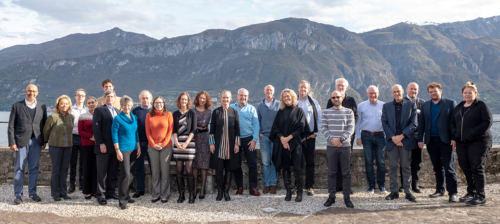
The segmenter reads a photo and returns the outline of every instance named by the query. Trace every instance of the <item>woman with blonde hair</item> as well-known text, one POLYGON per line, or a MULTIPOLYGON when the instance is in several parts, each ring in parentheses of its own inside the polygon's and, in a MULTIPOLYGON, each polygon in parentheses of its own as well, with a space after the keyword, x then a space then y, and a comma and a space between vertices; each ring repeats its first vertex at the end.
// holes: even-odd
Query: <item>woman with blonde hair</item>
POLYGON ((61 201, 61 199, 71 199, 67 194, 67 185, 66 181, 72 152, 72 132, 74 124, 74 117, 71 113, 71 99, 66 95, 61 95, 56 101, 54 113, 48 117, 43 129, 44 139, 49 145, 49 152, 52 164, 52 172, 50 185, 51 187, 51 194, 55 201, 61 201))
POLYGON ((277 172, 282 168, 282 174, 286 191, 285 201, 290 201, 292 193, 291 185, 290 166, 293 166, 293 168, 295 179, 295 185, 297 189, 297 195, 295 199, 296 203, 302 201, 303 188, 302 183, 302 140, 304 139, 302 135, 306 124, 306 119, 304 111, 298 106, 298 98, 296 94, 293 90, 287 88, 282 91, 280 99, 280 109, 277 113, 270 133, 269 138, 273 143, 272 159, 277 172))

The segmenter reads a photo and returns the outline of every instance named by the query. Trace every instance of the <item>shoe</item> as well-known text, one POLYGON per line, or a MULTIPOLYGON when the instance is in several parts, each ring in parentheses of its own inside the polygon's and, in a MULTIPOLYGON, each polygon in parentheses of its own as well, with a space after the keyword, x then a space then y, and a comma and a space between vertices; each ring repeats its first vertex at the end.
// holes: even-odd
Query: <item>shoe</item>
POLYGON ((159 201, 160 199, 160 197, 159 197, 155 199, 150 200, 152 201, 150 202, 155 203, 159 201))
POLYGON ((467 201, 466 204, 470 206, 483 206, 487 204, 487 200, 485 198, 481 198, 476 196, 477 197, 475 197, 471 200, 467 201))
POLYGON ((61 199, 62 198, 66 200, 70 200, 72 198, 67 195, 61 195, 61 199))
POLYGON ((222 189, 218 189, 218 193, 216 199, 216 201, 221 201, 223 197, 223 190, 222 189))
POLYGON ((374 187, 369 187, 367 191, 367 193, 369 193, 373 194, 374 192, 374 187))
POLYGON ((436 193, 434 193, 428 196, 431 198, 435 198, 444 196, 444 193, 434 192, 436 193))
POLYGON ((91 193, 88 197, 86 194, 85 198, 86 200, 90 200, 91 199, 93 195, 91 193))
POLYGON ((399 192, 392 192, 387 196, 384 198, 387 200, 393 200, 397 198, 399 198, 399 192))
POLYGON ((401 186, 398 191, 399 191, 399 193, 405 192, 404 191, 403 186, 401 186))
POLYGON ((145 192, 143 191, 136 191, 133 195, 132 197, 135 198, 139 198, 139 197, 144 195, 145 192))
POLYGON ((185 190, 185 186, 184 179, 182 175, 178 176, 177 177, 177 182, 179 193, 179 197, 177 201, 177 203, 183 203, 183 202, 185 199, 185 194, 184 196, 185 190))
POLYGON ((63 199, 60 197, 53 197, 54 201, 60 201, 63 199))
POLYGON ((216 197, 216 201, 221 201, 223 197, 224 191, 223 193, 224 189, 224 179, 223 175, 216 175, 217 183, 217 189, 218 193, 216 197))
POLYGON ((205 194, 206 192, 204 190, 202 191, 200 189, 200 193, 199 198, 200 200, 205 198, 205 194), (203 192, 203 195, 201 195, 201 191, 202 193, 203 192))
POLYGON ((261 193, 266 194, 268 194, 270 190, 270 187, 268 186, 264 186, 263 192, 261 193))
POLYGON ((119 200, 119 198, 116 194, 112 193, 114 194, 104 197, 107 199, 105 200, 112 199, 119 200))
POLYGON ((296 202, 300 202, 302 201, 303 191, 302 189, 297 189, 297 195, 295 199, 296 202))
POLYGON ((161 203, 167 203, 168 201, 168 199, 161 199, 161 203))
POLYGON ((282 173, 284 184, 286 191, 285 201, 291 201, 292 193, 291 186, 290 171, 282 171, 282 173))
POLYGON ((458 198, 456 194, 453 194, 449 196, 449 202, 456 203, 454 202, 458 202, 458 198))
POLYGON ((14 205, 17 205, 23 203, 22 198, 21 196, 16 196, 16 199, 14 201, 14 205))
MULTIPOLYGON (((231 199, 229 194, 229 190, 231 185, 232 175, 232 171, 226 171, 225 175, 224 192, 223 191, 225 201, 230 201, 231 199)), ((238 192, 240 189, 241 188, 238 188, 238 192)), ((242 191, 242 188, 241 189, 242 191)))
POLYGON ((407 193, 405 197, 405 198, 411 202, 417 202, 416 199, 417 198, 410 193, 407 193))
POLYGON ((127 205, 125 204, 121 204, 119 205, 120 209, 125 210, 123 209, 127 209, 127 205))
POLYGON ((101 205, 106 205, 107 204, 107 200, 104 198, 98 198, 98 204, 101 205))
POLYGON ((329 207, 333 204, 335 203, 335 197, 329 197, 325 203, 324 204, 325 207, 329 207))
POLYGON ((261 194, 256 188, 252 188, 249 190, 249 194, 255 196, 261 196, 261 194))
POLYGON ((243 188, 239 187, 236 192, 235 195, 242 195, 243 193, 243 188))
POLYGON ((277 193, 276 188, 276 186, 275 185, 271 185, 270 188, 270 193, 272 194, 276 194, 277 193))
POLYGON ((421 189, 419 189, 418 184, 418 182, 416 181, 412 183, 412 189, 414 193, 422 193, 421 189))
POLYGON ((468 194, 470 193, 467 194, 463 197, 459 198, 459 202, 465 202, 473 199, 474 197, 474 195, 472 194, 468 194))
POLYGON ((36 194, 29 196, 32 200, 36 202, 40 202, 41 200, 41 198, 36 194))
POLYGON ((128 199, 128 203, 132 203, 130 204, 135 203, 135 200, 134 200, 130 198, 128 199))
POLYGON ((70 185, 70 187, 68 189, 68 193, 71 194, 75 192, 75 186, 74 185, 70 185))
POLYGON ((195 201, 195 195, 194 180, 194 176, 188 176, 187 180, 188 186, 189 197, 188 202, 189 204, 193 204, 195 201))
MULTIPOLYGON (((380 193, 387 193, 387 191, 385 187, 379 187, 380 193)), ((400 190, 400 192, 401 192, 401 191, 400 190)))
POLYGON ((344 197, 344 201, 347 208, 354 208, 354 206, 349 197, 345 198, 344 197))
POLYGON ((314 192, 313 188, 308 188, 310 189, 306 189, 307 195, 310 196, 314 196, 314 192))

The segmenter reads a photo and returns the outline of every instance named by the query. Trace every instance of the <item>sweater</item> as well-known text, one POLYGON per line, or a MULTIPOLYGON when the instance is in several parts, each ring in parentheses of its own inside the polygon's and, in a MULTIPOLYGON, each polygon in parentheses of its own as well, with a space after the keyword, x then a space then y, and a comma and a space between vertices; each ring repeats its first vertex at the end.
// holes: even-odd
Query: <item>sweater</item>
POLYGON ((49 116, 44 126, 43 132, 44 136, 44 141, 49 143, 49 146, 64 147, 70 147, 73 145, 72 140, 73 136, 72 133, 74 122, 74 116, 71 114, 66 114, 64 115, 60 113, 54 113, 49 116))
POLYGON ((161 143, 162 147, 171 146, 172 144, 171 138, 173 133, 173 117, 172 113, 168 111, 164 114, 160 111, 155 111, 155 117, 148 113, 145 120, 145 128, 148 141, 148 146, 153 148, 156 144, 161 143))
POLYGON ((257 105, 257 111, 260 129, 260 134, 262 134, 265 136, 269 137, 273 123, 277 113, 280 108, 280 101, 273 98, 269 107, 266 104, 266 99, 265 99, 257 105))
POLYGON ((137 149, 137 144, 139 140, 137 129, 137 117, 133 114, 131 114, 132 119, 122 112, 116 116, 113 120, 112 127, 112 138, 113 144, 118 143, 120 151, 131 151, 137 149))
POLYGON ((93 115, 89 112, 85 113, 84 113, 79 116, 78 127, 78 133, 81 137, 81 145, 84 146, 88 146, 95 145, 95 141, 90 140, 90 139, 93 135, 92 126, 92 121, 93 115))
POLYGON ((327 146, 334 147, 331 141, 335 138, 339 138, 342 143, 342 147, 350 147, 351 145, 350 141, 351 137, 354 133, 355 122, 353 110, 343 107, 340 109, 336 109, 333 107, 323 111, 322 118, 321 127, 321 131, 325 137, 327 141, 327 146))
POLYGON ((146 117, 150 110, 149 108, 142 108, 142 106, 135 107, 137 108, 132 109, 131 113, 137 116, 138 132, 139 136, 139 140, 142 142, 147 142, 148 140, 147 133, 146 135, 145 123, 146 117))
POLYGON ((255 107, 247 103, 240 110, 239 105, 237 101, 235 104, 231 105, 230 106, 237 111, 239 115, 240 137, 240 138, 244 138, 251 137, 253 141, 257 141, 259 136, 259 128, 260 130, 258 116, 255 107))

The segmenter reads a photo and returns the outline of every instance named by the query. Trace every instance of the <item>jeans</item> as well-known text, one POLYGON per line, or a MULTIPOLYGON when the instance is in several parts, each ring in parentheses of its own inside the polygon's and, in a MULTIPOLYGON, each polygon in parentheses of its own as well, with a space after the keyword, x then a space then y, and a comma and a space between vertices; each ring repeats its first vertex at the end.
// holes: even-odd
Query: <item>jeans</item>
POLYGON ((261 158, 263 165, 262 170, 263 168, 263 176, 264 184, 265 186, 269 186, 273 185, 276 186, 277 178, 276 171, 273 163, 272 160, 273 142, 271 140, 270 141, 268 136, 263 136, 259 138, 260 142, 260 148, 261 158))
POLYGON ((455 170, 454 165, 454 155, 452 146, 448 143, 444 143, 439 137, 430 137, 430 141, 427 145, 427 150, 429 154, 431 161, 433 165, 433 169, 435 173, 436 183, 436 192, 444 194, 445 192, 445 179, 446 181, 446 188, 450 196, 457 193, 457 179, 455 170))
POLYGON ((15 164, 14 186, 14 190, 15 196, 23 196, 23 192, 24 178, 26 163, 28 163, 29 176, 28 181, 29 191, 29 195, 33 195, 36 194, 37 179, 38 175, 40 154, 41 150, 41 146, 37 142, 36 138, 32 137, 29 141, 28 145, 23 147, 18 147, 18 151, 15 152, 15 164))
POLYGON ((373 154, 375 154, 376 163, 377 167, 377 181, 379 188, 384 187, 385 179, 385 170, 386 172, 385 163, 385 134, 376 135, 372 135, 362 132, 361 135, 362 145, 364 150, 366 171, 368 182, 370 187, 375 188, 375 174, 373 166, 373 154))
POLYGON ((79 163, 78 176, 78 182, 80 187, 84 186, 83 185, 83 169, 82 162, 81 143, 81 136, 74 134, 73 135, 73 143, 71 155, 70 168, 70 186, 75 186, 76 184, 76 173, 77 163, 79 163), (80 151, 80 158, 78 155, 80 151))
MULTIPOLYGON (((242 138, 240 139, 241 143, 241 148, 242 150, 245 154, 247 161, 248 168, 249 188, 256 188, 257 186, 257 155, 256 150, 252 151, 249 150, 249 145, 248 145, 253 138, 253 136, 248 136, 250 137, 242 138)), ((243 175, 241 165, 240 168, 236 169, 234 172, 237 187, 243 187, 243 175)), ((241 152, 240 155, 241 157, 241 152)))
POLYGON ((151 171, 151 163, 150 158, 148 152, 148 142, 141 141, 140 144, 141 149, 141 153, 139 157, 135 162, 136 167, 135 168, 137 183, 137 191, 145 191, 145 164, 145 157, 147 156, 148 163, 151 171))

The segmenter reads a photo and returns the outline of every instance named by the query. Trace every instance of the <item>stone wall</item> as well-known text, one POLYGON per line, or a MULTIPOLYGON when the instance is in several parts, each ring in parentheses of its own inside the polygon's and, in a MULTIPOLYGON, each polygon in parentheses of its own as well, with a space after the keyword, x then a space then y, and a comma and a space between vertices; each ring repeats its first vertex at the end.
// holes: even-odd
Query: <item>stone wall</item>
MULTIPOLYGON (((364 155, 362 148, 354 148, 351 160, 352 162, 352 185, 356 187, 368 187, 365 171, 364 155)), ((14 170, 14 153, 7 147, 0 147, 0 184, 13 184, 14 170)), ((316 167, 315 182, 314 188, 327 188, 327 173, 326 148, 317 148, 315 158, 316 167)), ((495 145, 491 150, 486 165, 487 179, 488 183, 500 182, 500 145, 495 145)), ((420 186, 431 188, 435 186, 435 181, 433 167, 426 149, 423 149, 424 153, 422 167, 420 177, 420 186)), ((38 182, 38 185, 49 185, 51 173, 51 164, 48 150, 44 150, 41 154, 38 182)), ((465 177, 457 162, 457 157, 455 154, 455 166, 457 171, 458 182, 462 185, 466 183, 465 177)), ((262 167, 260 160, 260 153, 258 153, 258 188, 262 190, 263 186, 262 167)), ((248 189, 248 169, 244 155, 242 168, 244 175, 244 186, 248 189)), ((207 181, 211 187, 207 187, 207 192, 211 192, 211 189, 215 189, 215 178, 208 177, 207 181)), ((150 177, 149 167, 146 165, 146 188, 149 189, 150 177)), ((388 177, 389 163, 386 155, 386 187, 389 187, 389 175, 388 177)), ((172 162, 171 175, 176 175, 175 162, 172 162)), ((283 182, 279 175, 278 182, 278 187, 283 187, 283 182)), ((177 189, 174 177, 172 179, 172 190, 177 189)), ((25 179, 25 184, 27 184, 28 176, 26 172, 25 179)), ((211 170, 208 174, 213 175, 216 173, 211 170)), ((234 181, 233 177, 233 187, 236 187, 234 181)))

